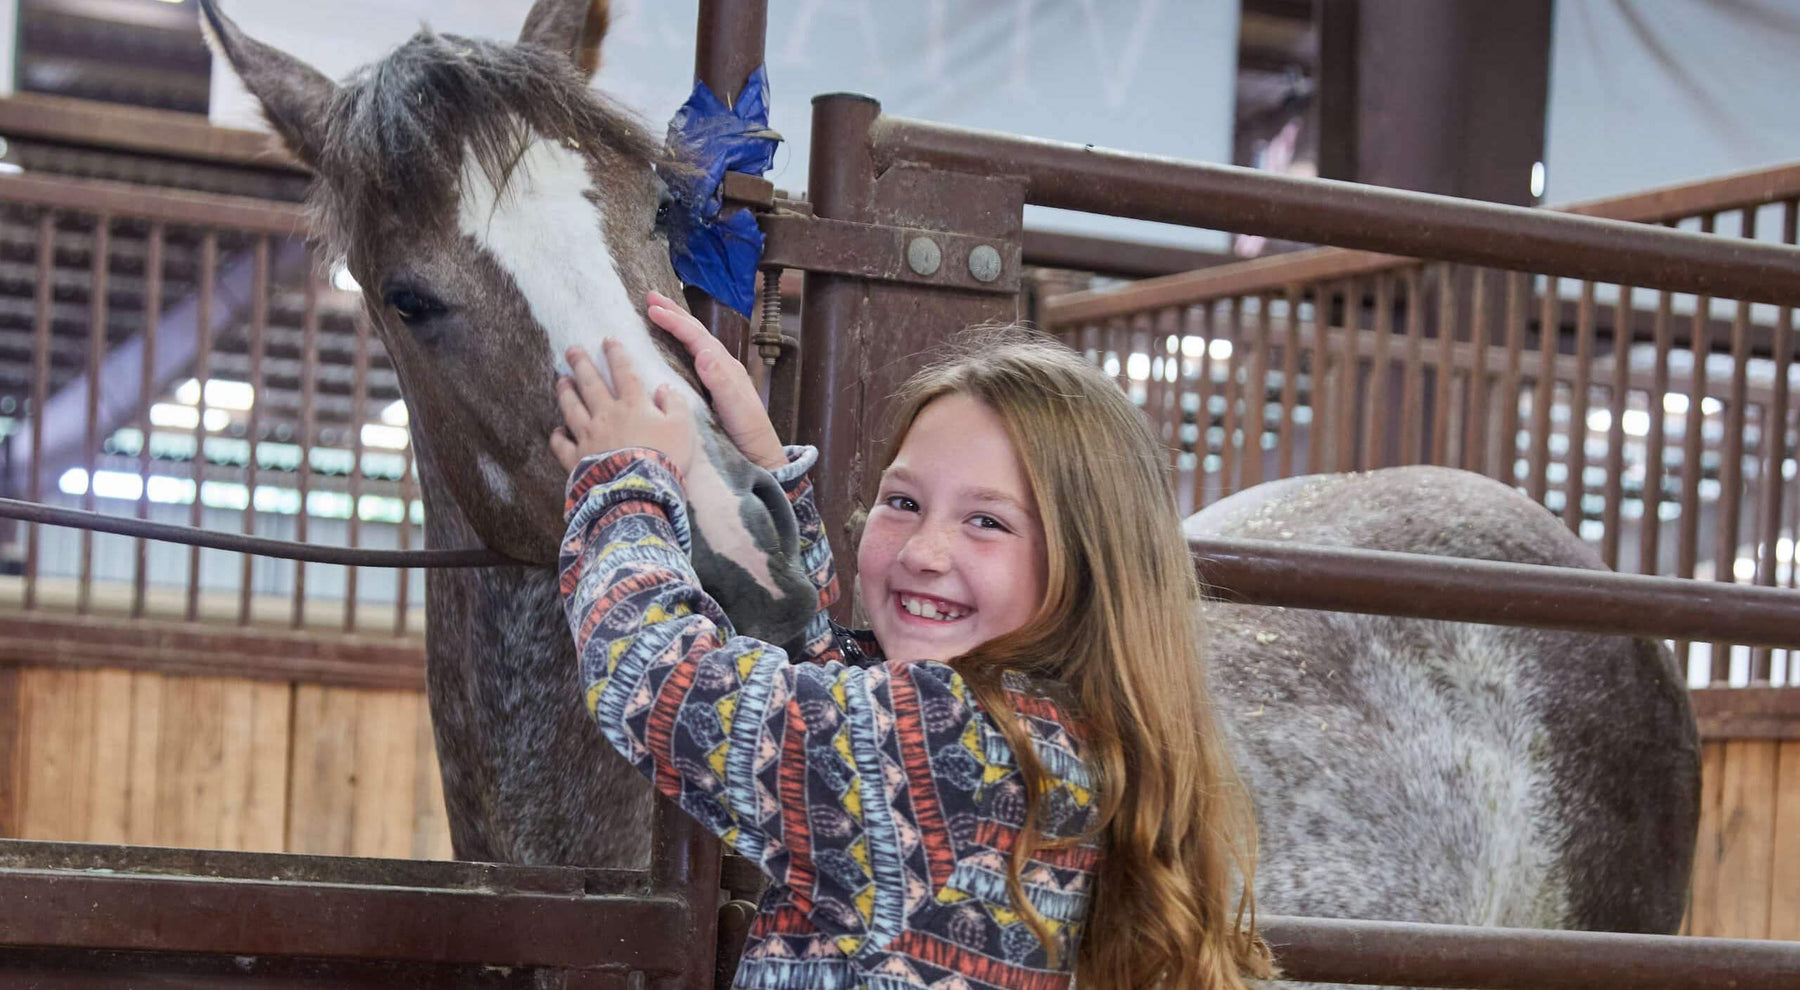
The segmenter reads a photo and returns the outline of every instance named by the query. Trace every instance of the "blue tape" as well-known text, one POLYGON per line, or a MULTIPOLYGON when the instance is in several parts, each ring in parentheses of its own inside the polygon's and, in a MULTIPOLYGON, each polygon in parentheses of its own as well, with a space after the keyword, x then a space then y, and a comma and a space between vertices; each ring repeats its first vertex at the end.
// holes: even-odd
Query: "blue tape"
POLYGON ((666 226, 673 266, 679 278, 748 317, 754 302, 758 266, 765 242, 750 210, 740 210, 720 220, 723 176, 729 170, 760 176, 771 166, 780 135, 768 127, 768 84, 765 66, 750 74, 734 106, 726 106, 703 82, 697 81, 692 94, 671 120, 667 139, 668 147, 694 167, 690 170, 665 170, 664 177, 670 197, 666 226))

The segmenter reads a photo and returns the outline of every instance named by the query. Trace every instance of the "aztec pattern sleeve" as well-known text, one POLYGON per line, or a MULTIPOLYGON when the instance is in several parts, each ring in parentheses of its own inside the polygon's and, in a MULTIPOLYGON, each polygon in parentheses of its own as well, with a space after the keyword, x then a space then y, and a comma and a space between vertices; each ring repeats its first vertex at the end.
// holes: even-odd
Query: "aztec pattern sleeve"
POLYGON ((569 529, 560 553, 561 591, 578 650, 587 706, 610 742, 663 793, 792 893, 792 903, 847 954, 886 944, 908 927, 908 918, 926 906, 956 864, 948 821, 972 808, 989 772, 982 724, 960 678, 941 664, 790 663, 780 648, 737 635, 716 603, 701 590, 688 559, 689 526, 676 474, 659 453, 638 449, 589 458, 578 467, 569 489, 569 529))
POLYGON ((791 445, 784 448, 789 460, 788 464, 771 472, 789 500, 797 520, 801 562, 819 595, 817 610, 802 639, 804 647, 801 659, 819 659, 828 655, 834 646, 835 637, 828 610, 838 599, 840 590, 831 548, 815 498, 810 473, 817 460, 818 449, 804 445, 791 445))

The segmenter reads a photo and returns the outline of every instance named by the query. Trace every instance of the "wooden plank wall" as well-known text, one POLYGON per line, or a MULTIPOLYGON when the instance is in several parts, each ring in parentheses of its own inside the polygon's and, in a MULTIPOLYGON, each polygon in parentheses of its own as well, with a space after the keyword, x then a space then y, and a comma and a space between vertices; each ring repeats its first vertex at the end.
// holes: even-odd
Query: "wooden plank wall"
POLYGON ((1712 739, 1703 745, 1702 802, 1689 922, 1693 935, 1800 940, 1800 740, 1772 738, 1712 739))
MULTIPOLYGON (((428 714, 421 691, 166 674, 153 671, 0 665, 0 837, 400 858, 452 858, 428 714)), ((1704 694, 1702 807, 1688 927, 1696 935, 1800 940, 1800 740, 1793 716, 1720 716, 1718 694, 1704 694)))
POLYGON ((37 667, 0 667, 0 796, 0 835, 19 838, 378 857, 449 859, 451 851, 428 715, 421 692, 166 674, 150 671, 37 667))

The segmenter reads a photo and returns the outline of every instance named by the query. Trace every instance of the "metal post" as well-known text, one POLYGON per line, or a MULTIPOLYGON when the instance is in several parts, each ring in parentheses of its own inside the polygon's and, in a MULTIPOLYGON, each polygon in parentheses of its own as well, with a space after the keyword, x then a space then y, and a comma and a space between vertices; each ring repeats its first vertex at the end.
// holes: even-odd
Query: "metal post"
MULTIPOLYGON (((734 104, 748 76, 764 62, 764 42, 767 24, 767 0, 700 0, 696 35, 695 76, 728 104, 734 104)), ((684 293, 688 307, 725 345, 728 350, 741 359, 747 357, 748 321, 742 316, 698 289, 690 287, 684 293)))
MULTIPOLYGON (((802 302, 801 367, 798 442, 816 446, 820 450, 821 509, 843 589, 855 588, 854 544, 850 528, 859 508, 854 499, 863 482, 861 364, 869 330, 865 279, 810 272, 802 302)), ((876 179, 869 143, 869 128, 880 115, 880 103, 865 96, 839 93, 814 97, 808 182, 815 217, 863 222, 872 221, 876 179)), ((846 593, 834 607, 840 621, 850 618, 854 594, 846 593)))

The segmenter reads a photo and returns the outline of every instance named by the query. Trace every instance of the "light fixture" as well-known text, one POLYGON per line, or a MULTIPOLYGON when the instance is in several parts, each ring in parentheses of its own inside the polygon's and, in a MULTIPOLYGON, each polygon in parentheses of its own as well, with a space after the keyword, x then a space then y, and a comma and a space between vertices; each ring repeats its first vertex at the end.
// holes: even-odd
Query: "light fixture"
MULTIPOLYGON (((206 405, 213 408, 241 411, 248 411, 255 402, 255 390, 249 383, 223 379, 209 379, 205 386, 205 397, 206 405)), ((190 378, 177 387, 174 397, 180 402, 190 406, 199 404, 201 396, 200 383, 195 379, 190 378)))
POLYGON ((407 447, 409 440, 409 431, 402 427, 379 424, 364 424, 361 428, 361 439, 364 446, 399 450, 407 447))

